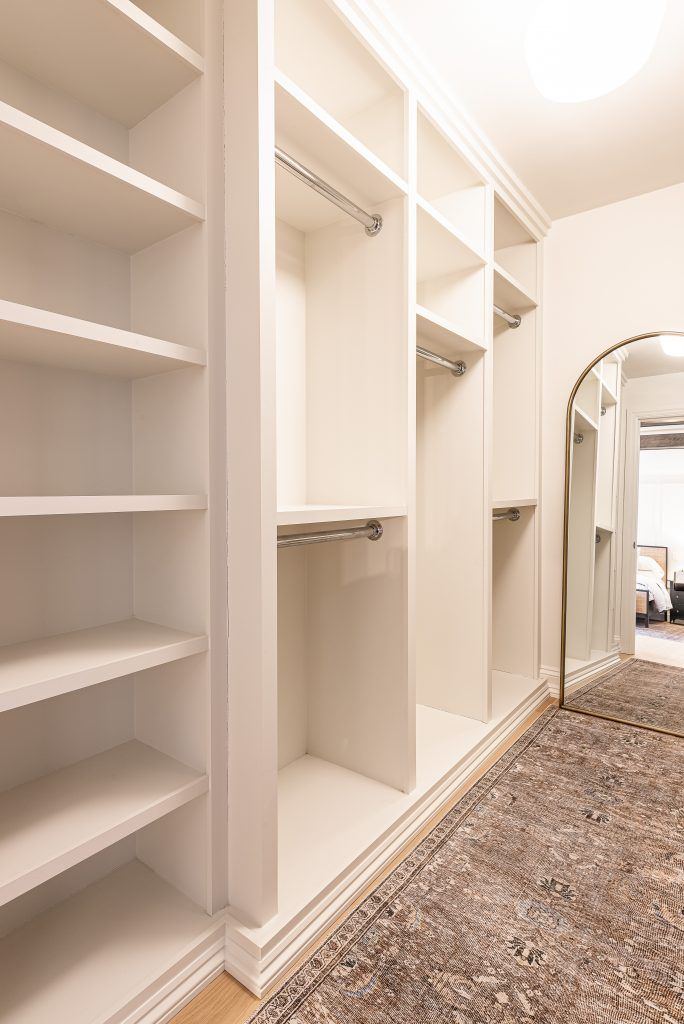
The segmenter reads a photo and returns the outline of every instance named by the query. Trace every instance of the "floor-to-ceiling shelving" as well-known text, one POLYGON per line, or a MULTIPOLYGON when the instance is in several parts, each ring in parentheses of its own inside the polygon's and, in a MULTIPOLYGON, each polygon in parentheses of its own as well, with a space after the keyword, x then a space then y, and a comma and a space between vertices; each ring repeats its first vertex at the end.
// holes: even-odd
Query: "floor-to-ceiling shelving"
POLYGON ((50 1019, 85 1023, 138 1018, 165 996, 177 999, 180 974, 191 988, 222 966, 221 924, 211 916, 225 903, 225 851, 214 811, 224 788, 223 743, 215 743, 225 708, 225 678, 211 669, 222 659, 225 588, 225 469, 222 454, 224 283, 211 268, 223 250, 222 4, 199 0, 174 11, 152 1, 72 0, 60 5, 29 1, 0 13, 0 222, 0 549, 3 566, 0 642, 0 1019, 25 1024, 50 1019))
POLYGON ((539 245, 544 230, 519 195, 514 210, 496 190, 495 175, 390 50, 347 4, 276 0, 274 18, 236 12, 228 33, 241 38, 240 75, 228 76, 228 93, 249 87, 259 125, 237 107, 228 137, 243 155, 228 212, 229 301, 241 304, 229 340, 229 417, 236 443, 228 459, 237 468, 228 531, 238 548, 229 577, 229 606, 235 607, 230 642, 230 866, 227 968, 256 992, 272 982, 511 728, 543 701, 548 691, 538 670, 538 412, 541 357, 539 245), (364 526, 371 518, 382 520, 383 537, 277 548, 276 538, 364 526), (371 233, 329 198, 331 188, 383 225, 371 233), (491 316, 494 303, 521 317, 520 327, 504 339, 491 316), (501 496, 521 509, 517 523, 492 524, 492 511, 501 496), (326 191, 311 187, 286 163, 289 155, 326 191), (326 54, 325 64, 309 59, 312 52, 326 54))

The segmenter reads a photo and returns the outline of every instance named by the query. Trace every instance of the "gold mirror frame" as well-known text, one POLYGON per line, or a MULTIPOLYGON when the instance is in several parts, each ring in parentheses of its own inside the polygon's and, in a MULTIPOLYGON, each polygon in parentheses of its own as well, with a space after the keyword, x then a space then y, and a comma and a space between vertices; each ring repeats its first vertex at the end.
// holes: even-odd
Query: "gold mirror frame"
POLYGON ((668 330, 662 330, 635 335, 606 349, 591 362, 582 373, 574 385, 567 404, 566 419, 563 543, 561 628, 561 638, 559 676, 560 682, 559 707, 577 713, 666 734, 681 737, 682 733, 656 726, 652 726, 565 704, 567 594, 569 511, 570 479, 570 458, 572 438, 572 422, 573 406, 576 395, 585 378, 596 364, 615 351, 635 342, 660 337, 664 335, 684 337, 684 331, 668 330))

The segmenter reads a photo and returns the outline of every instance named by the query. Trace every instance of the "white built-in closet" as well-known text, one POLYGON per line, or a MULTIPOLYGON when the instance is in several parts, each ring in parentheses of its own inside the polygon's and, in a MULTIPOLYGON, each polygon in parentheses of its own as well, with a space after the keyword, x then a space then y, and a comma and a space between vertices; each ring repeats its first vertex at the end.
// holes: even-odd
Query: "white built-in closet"
POLYGON ((391 49, 391 29, 376 34, 362 4, 316 0, 264 0, 230 12, 227 28, 227 119, 230 187, 228 200, 229 672, 229 863, 228 969, 257 993, 273 982, 507 733, 548 696, 539 674, 539 427, 541 348, 541 245, 545 225, 528 198, 500 178, 477 136, 438 101, 421 72, 391 49), (361 210, 361 222, 301 179, 308 173, 361 210), (358 539, 292 544, 301 534, 360 531, 358 539), (378 520, 381 538, 365 539, 364 528, 378 520))
POLYGON ((568 561, 566 651, 566 686, 577 685, 600 668, 619 661, 619 624, 616 620, 616 566, 618 557, 617 504, 622 384, 621 367, 625 357, 623 350, 618 349, 601 360, 589 370, 576 393, 571 414, 569 456, 570 476, 569 480, 568 561))
POLYGON ((15 1024, 161 1020, 168 1005, 223 964, 222 926, 209 916, 225 904, 224 782, 225 682, 225 497, 222 74, 222 5, 214 0, 168 3, 163 0, 23 0, 0 7, 0 748, 0 1021, 15 1024))

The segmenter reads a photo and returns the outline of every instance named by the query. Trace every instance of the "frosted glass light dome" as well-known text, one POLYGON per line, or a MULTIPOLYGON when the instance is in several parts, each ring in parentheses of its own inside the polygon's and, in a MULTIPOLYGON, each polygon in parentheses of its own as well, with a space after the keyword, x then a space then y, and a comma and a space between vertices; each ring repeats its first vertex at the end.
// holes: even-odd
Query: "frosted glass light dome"
POLYGON ((528 26, 525 44, 526 57, 533 81, 543 96, 554 101, 565 103, 586 101, 613 91, 632 77, 645 65, 653 49, 663 21, 668 0, 541 0, 528 26))

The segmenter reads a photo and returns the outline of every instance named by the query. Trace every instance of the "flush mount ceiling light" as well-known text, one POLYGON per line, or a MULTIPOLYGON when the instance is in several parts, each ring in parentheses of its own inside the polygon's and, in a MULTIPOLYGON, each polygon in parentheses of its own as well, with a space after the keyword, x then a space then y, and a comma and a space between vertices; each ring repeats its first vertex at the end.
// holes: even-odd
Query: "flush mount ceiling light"
POLYGON ((632 77, 644 66, 652 51, 661 27, 668 0, 541 0, 528 26, 525 45, 527 62, 535 85, 544 97, 557 102, 568 103, 587 101, 613 91, 632 77))
POLYGON ((661 348, 666 355, 677 358, 684 358, 684 337, 675 335, 661 335, 660 340, 661 348))

